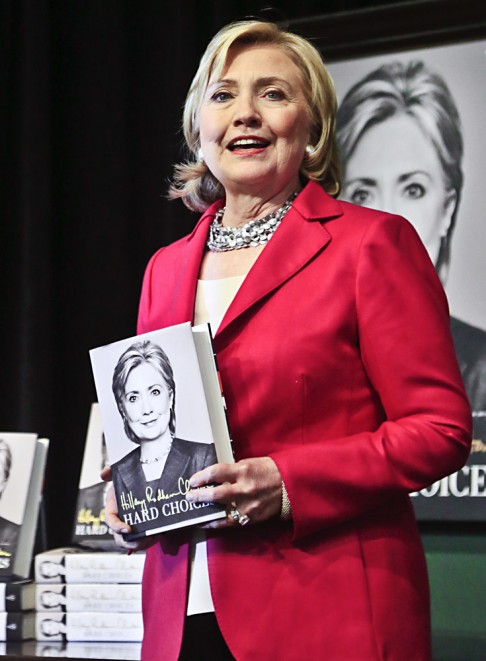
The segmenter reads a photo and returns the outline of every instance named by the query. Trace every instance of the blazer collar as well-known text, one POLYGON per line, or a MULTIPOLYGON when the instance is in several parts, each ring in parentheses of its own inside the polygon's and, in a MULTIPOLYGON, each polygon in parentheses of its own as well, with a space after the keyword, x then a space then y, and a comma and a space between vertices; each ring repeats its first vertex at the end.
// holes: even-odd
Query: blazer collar
MULTIPOLYGON (((331 237, 323 222, 314 221, 324 221, 341 216, 343 212, 341 204, 329 195, 315 182, 309 182, 297 197, 282 223, 251 269, 227 311, 216 334, 216 337, 223 333, 237 318, 295 274, 330 242, 331 237)), ((208 208, 186 240, 188 244, 180 271, 182 280, 179 290, 178 304, 183 307, 187 318, 192 319, 198 275, 211 222, 217 210, 223 205, 224 201, 219 200, 208 208)))

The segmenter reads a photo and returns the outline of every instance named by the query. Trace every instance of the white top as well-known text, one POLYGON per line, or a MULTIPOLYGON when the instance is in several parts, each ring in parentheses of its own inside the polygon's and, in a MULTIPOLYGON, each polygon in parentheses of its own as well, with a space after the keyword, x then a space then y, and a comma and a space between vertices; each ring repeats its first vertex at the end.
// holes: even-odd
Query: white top
MULTIPOLYGON (((235 276, 216 280, 198 280, 195 305, 194 324, 209 323, 213 334, 216 332, 228 308, 246 276, 235 276)), ((207 559, 206 532, 200 528, 195 528, 191 544, 191 561, 187 615, 210 612, 215 611, 211 595, 207 559)))

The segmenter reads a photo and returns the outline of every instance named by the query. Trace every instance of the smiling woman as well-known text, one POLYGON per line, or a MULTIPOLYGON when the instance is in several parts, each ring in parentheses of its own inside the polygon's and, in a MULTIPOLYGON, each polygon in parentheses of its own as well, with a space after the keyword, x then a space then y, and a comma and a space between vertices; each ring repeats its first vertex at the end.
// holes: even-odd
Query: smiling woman
MULTIPOLYGON (((170 196, 203 213, 192 234, 156 252, 146 270, 139 311, 139 333, 184 322, 211 323, 236 461, 211 465, 192 475, 186 499, 192 504, 218 503, 228 515, 206 525, 203 531, 151 536, 144 570, 144 636, 142 659, 170 661, 300 659, 430 661, 430 620, 425 560, 409 494, 463 465, 470 445, 470 412, 454 355, 444 292, 420 239, 405 219, 335 199, 341 186, 335 132, 336 101, 332 82, 317 50, 307 41, 270 23, 250 21, 224 27, 209 44, 187 95, 183 127, 190 158, 177 167, 170 196)), ((134 402, 143 391, 151 403, 155 375, 147 369, 148 383, 131 385, 134 402)), ((116 534, 122 525, 112 499, 105 518, 116 534)))

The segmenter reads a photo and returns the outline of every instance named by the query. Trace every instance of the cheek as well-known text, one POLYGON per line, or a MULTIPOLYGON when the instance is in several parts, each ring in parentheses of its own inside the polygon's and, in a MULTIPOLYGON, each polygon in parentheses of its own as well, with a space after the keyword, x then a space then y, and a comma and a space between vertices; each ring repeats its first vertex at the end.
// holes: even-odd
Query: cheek
POLYGON ((125 412, 127 419, 131 422, 136 422, 140 417, 140 406, 136 403, 125 404, 125 412))

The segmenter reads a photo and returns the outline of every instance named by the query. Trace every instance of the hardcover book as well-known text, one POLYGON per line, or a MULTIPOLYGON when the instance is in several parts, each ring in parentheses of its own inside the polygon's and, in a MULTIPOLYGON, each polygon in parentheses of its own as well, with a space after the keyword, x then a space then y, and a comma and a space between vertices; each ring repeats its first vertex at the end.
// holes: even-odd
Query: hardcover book
POLYGON ((225 508, 217 504, 189 503, 186 499, 191 475, 209 465, 219 462, 231 463, 233 457, 223 397, 208 325, 192 327, 188 322, 123 340, 91 350, 90 354, 120 518, 132 527, 132 532, 126 538, 131 539, 226 517, 225 508))
POLYGON ((35 620, 36 640, 99 641, 112 641, 141 642, 143 635, 142 613, 112 613, 100 612, 78 613, 59 613, 37 612, 35 620))
POLYGON ((141 584, 74 584, 70 583, 64 584, 44 584, 38 583, 36 587, 35 606, 36 611, 60 612, 141 612, 141 584))
POLYGON ((35 585, 33 581, 27 579, 7 582, 0 582, 0 611, 11 612, 17 612, 30 610, 35 608, 35 585))
POLYGON ((5 581, 12 577, 26 578, 30 575, 35 537, 37 526, 48 446, 48 439, 38 439, 37 434, 23 433, 0 433, 0 580, 5 581))
POLYGON ((74 547, 67 547, 50 550, 36 555, 35 560, 35 583, 98 583, 102 584, 111 583, 140 583, 146 555, 142 552, 129 555, 124 551, 116 552, 92 552, 74 547))
POLYGON ((105 522, 105 509, 106 495, 111 483, 103 482, 100 477, 101 470, 107 465, 108 461, 105 438, 103 432, 99 407, 98 403, 93 403, 91 407, 79 484, 72 542, 88 548, 97 549, 114 550, 116 546, 111 532, 105 522))
POLYGON ((35 638, 35 614, 32 610, 31 612, 0 612, 0 641, 19 641, 31 639, 35 638))

